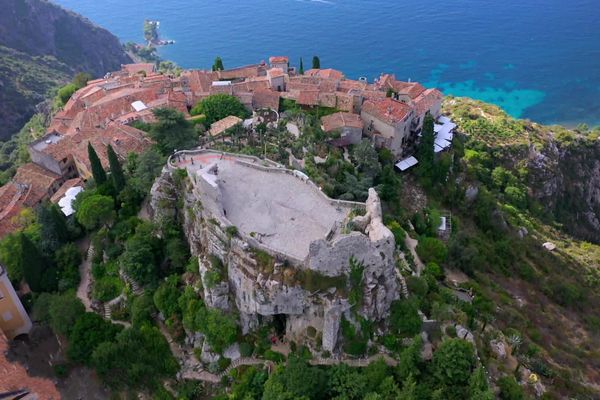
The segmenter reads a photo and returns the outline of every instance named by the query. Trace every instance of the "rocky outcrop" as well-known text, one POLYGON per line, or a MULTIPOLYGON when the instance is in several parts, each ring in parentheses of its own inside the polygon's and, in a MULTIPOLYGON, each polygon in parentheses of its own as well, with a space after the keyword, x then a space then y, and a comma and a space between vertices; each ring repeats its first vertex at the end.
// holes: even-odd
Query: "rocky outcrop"
POLYGON ((325 350, 332 352, 336 349, 342 315, 347 315, 352 308, 347 296, 351 289, 349 278, 351 260, 361 265, 363 273, 362 291, 363 297, 360 307, 352 310, 364 318, 374 321, 383 321, 388 314, 391 303, 399 297, 399 288, 395 268, 395 237, 383 223, 380 200, 375 190, 370 189, 365 215, 345 224, 357 230, 348 231, 339 227, 323 238, 310 243, 308 255, 303 262, 291 262, 279 251, 274 252, 228 225, 222 211, 218 180, 207 185, 200 173, 190 177, 178 193, 167 167, 153 187, 150 205, 156 220, 179 213, 183 216, 185 233, 193 256, 198 258, 204 288, 203 297, 207 306, 229 311, 236 307, 243 333, 247 333, 257 328, 262 321, 284 318, 287 338, 301 343, 304 339, 315 341, 325 350), (223 265, 218 272, 208 259, 217 257, 223 265), (175 210, 176 198, 183 199, 183 210, 175 210), (220 282, 213 282, 218 275, 220 282))
POLYGON ((579 238, 600 244, 600 141, 581 137, 577 137, 574 141, 562 143, 549 134, 545 147, 539 149, 534 146, 530 148, 527 164, 529 184, 532 196, 562 223, 568 232, 579 238))

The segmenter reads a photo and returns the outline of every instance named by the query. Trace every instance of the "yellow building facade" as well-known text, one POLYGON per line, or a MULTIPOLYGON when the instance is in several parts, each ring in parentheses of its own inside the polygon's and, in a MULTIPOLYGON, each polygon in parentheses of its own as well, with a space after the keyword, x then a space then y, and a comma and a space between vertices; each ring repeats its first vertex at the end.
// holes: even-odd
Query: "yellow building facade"
POLYGON ((8 277, 5 267, 0 264, 0 330, 5 334, 8 339, 12 339, 21 334, 27 334, 30 332, 32 325, 31 321, 11 283, 8 277))

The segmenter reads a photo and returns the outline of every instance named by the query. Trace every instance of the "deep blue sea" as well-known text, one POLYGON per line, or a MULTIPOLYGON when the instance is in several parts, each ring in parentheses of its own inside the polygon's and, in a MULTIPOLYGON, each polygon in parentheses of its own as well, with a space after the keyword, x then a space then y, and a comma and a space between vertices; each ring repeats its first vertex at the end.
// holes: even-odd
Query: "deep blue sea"
POLYGON ((161 56, 188 68, 210 68, 215 56, 221 56, 226 68, 257 62, 273 55, 289 55, 291 63, 297 65, 302 56, 308 69, 313 55, 320 55, 321 67, 341 69, 350 78, 365 76, 371 80, 383 72, 392 72, 400 79, 410 79, 441 88, 445 93, 476 98, 499 105, 514 116, 549 123, 600 125, 600 0, 216 0, 54 0, 59 4, 77 12, 111 31, 123 41, 143 41, 143 19, 158 19, 161 23, 161 38, 175 40, 177 44, 160 49, 161 56))

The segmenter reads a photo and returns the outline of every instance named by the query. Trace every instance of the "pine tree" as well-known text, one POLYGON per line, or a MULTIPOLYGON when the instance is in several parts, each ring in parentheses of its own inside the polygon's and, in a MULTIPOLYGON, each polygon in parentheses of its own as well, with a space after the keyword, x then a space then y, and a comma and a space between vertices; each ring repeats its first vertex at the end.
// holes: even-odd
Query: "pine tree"
POLYGON ((304 74, 304 71, 303 60, 301 57, 300 59, 299 74, 302 75, 304 74))
POLYGON ((94 179, 97 186, 99 186, 107 181, 106 173, 95 150, 92 145, 88 141, 88 157, 91 165, 92 173, 94 179))
POLYGON ((117 155, 110 144, 109 144, 107 148, 107 155, 109 163, 110 169, 111 178, 115 188, 119 193, 125 186, 125 179, 121 165, 117 155))
POLYGON ((320 69, 320 60, 318 56, 314 56, 312 60, 312 68, 315 69, 320 69))
POLYGON ((213 65, 212 68, 213 71, 220 71, 224 70, 224 67, 222 59, 220 57, 216 57, 213 65))

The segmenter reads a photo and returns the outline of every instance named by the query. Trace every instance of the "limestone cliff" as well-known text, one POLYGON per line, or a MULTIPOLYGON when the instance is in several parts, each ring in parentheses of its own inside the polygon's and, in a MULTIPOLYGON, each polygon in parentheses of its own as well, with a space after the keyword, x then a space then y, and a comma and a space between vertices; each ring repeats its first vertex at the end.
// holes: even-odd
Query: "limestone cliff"
MULTIPOLYGON (((251 235, 247 235, 233 227, 223 212, 223 195, 218 175, 206 179, 205 170, 216 171, 214 165, 199 171, 190 171, 184 188, 177 192, 171 169, 167 167, 153 186, 151 204, 155 221, 172 214, 179 199, 183 205, 180 212, 192 255, 198 257, 204 290, 203 297, 206 305, 228 311, 237 310, 244 333, 254 330, 264 321, 269 321, 276 316, 285 318, 287 337, 300 342, 312 342, 319 348, 329 351, 336 349, 341 317, 353 318, 357 316, 385 324, 391 303, 399 297, 399 289, 395 269, 395 237, 382 222, 381 205, 377 193, 371 188, 363 216, 347 219, 343 227, 334 228, 327 236, 312 242, 304 260, 287 257, 282 252, 274 251, 251 235), (362 275, 361 287, 353 287, 349 278, 352 263, 361 267, 362 275), (350 304, 349 293, 353 290, 360 292, 360 304, 350 304)), ((298 177, 293 178, 301 188, 306 189, 307 182, 298 177)), ((272 173, 287 173, 282 169, 272 168, 272 173)), ((308 190, 319 190, 310 186, 308 190)))
POLYGON ((527 188, 529 200, 529 207, 549 222, 557 222, 563 225, 565 231, 583 240, 600 243, 600 131, 596 130, 570 130, 560 126, 545 126, 530 121, 513 119, 496 106, 464 98, 450 98, 445 101, 444 110, 458 123, 459 129, 471 141, 470 148, 488 148, 498 162, 514 172, 527 188))

